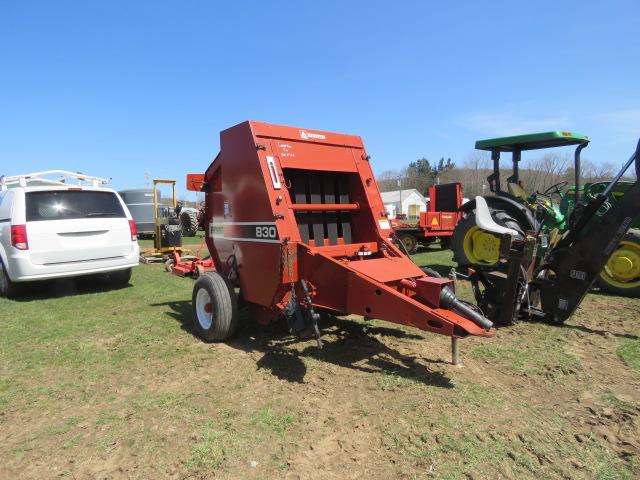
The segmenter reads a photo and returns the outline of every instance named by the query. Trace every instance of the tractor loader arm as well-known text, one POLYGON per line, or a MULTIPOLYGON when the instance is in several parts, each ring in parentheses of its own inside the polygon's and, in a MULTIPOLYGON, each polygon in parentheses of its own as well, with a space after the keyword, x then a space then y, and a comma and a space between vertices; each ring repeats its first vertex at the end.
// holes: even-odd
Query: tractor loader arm
POLYGON ((538 268, 530 285, 532 291, 539 291, 540 295, 541 308, 531 312, 538 317, 557 322, 562 322, 569 318, 579 305, 636 217, 640 214, 640 179, 636 178, 635 182, 613 205, 606 202, 608 194, 631 165, 635 163, 636 177, 640 171, 640 141, 635 152, 612 181, 605 191, 574 210, 575 214, 571 220, 569 229, 555 247, 548 252, 538 268))

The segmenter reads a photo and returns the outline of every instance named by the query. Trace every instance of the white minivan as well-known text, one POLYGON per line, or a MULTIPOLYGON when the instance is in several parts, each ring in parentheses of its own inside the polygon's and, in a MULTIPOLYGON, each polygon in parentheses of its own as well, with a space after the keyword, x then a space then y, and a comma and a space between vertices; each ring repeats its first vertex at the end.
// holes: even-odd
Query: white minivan
POLYGON ((111 281, 118 284, 127 284, 131 276, 131 269, 139 264, 139 251, 135 222, 120 196, 113 190, 98 186, 50 185, 23 185, 0 190, 0 296, 10 296, 15 293, 18 283, 66 277, 96 274, 106 274, 111 281))

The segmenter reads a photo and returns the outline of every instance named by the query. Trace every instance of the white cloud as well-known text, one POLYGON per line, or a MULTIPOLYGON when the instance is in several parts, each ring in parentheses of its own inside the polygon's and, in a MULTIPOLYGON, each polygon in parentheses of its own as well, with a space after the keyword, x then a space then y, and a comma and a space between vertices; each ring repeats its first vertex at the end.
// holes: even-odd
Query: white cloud
POLYGON ((555 130, 563 130, 567 129, 569 123, 568 118, 563 116, 540 118, 531 117, 529 118, 510 113, 471 113, 463 116, 459 118, 458 123, 463 126, 484 135, 505 136, 555 130))

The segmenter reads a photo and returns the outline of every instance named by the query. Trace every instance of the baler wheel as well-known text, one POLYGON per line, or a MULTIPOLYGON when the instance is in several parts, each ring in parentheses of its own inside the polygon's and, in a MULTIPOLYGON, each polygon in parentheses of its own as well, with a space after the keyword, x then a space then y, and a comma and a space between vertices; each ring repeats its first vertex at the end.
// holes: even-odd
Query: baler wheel
POLYGON ((171 258, 167 260, 166 261, 164 264, 164 268, 166 272, 172 273, 172 269, 175 262, 174 263, 174 259, 171 259, 171 258))
POLYGON ((407 254, 414 254, 417 252, 419 243, 417 239, 414 235, 407 233, 403 233, 399 235, 399 240, 402 244, 407 254))
POLYGON ((192 298, 192 308, 194 327, 199 336, 206 341, 224 341, 231 337, 236 331, 238 322, 238 305, 237 296, 234 289, 217 272, 206 272, 197 279, 194 286, 192 298))

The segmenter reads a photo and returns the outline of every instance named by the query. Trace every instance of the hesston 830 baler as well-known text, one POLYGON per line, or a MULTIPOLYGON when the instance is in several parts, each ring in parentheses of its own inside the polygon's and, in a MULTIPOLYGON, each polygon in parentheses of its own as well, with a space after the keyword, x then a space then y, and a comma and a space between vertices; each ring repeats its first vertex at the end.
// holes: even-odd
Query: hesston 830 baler
POLYGON ((187 179, 188 189, 205 192, 206 241, 217 271, 202 274, 194 284, 193 299, 194 324, 200 336, 208 341, 223 341, 234 333, 238 320, 238 287, 242 305, 248 305, 259 322, 265 324, 279 318, 286 319, 292 332, 312 331, 322 347, 317 322, 320 311, 355 314, 375 318, 457 338, 490 335, 492 324, 472 306, 456 299, 451 280, 427 275, 393 244, 391 229, 361 137, 247 121, 220 133, 220 152, 204 174, 190 174, 187 179))

